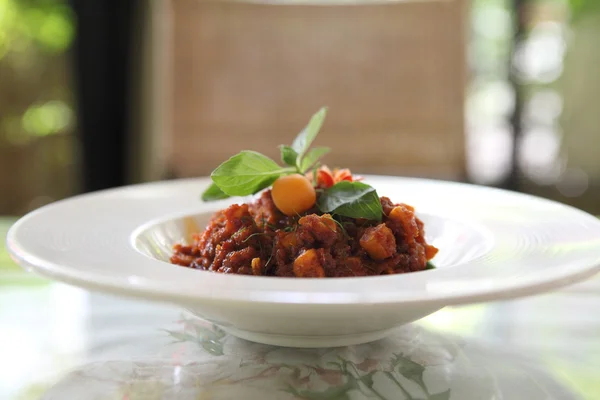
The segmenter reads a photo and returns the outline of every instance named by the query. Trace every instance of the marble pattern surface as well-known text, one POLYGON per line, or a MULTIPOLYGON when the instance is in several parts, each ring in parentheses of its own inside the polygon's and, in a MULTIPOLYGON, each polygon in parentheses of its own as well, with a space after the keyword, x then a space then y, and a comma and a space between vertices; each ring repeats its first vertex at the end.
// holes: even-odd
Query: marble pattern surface
MULTIPOLYGON (((15 268, 0 248, 0 400, 52 399, 151 399, 315 399, 510 399, 596 399, 600 397, 600 320, 597 310, 600 305, 600 277, 551 293, 515 301, 447 308, 395 332, 389 338, 365 345, 326 349, 292 349, 256 344, 235 338, 177 308, 98 294, 42 279, 15 268)), ((4 243, 4 232, 10 221, 3 219, 0 223, 0 243, 4 243)))

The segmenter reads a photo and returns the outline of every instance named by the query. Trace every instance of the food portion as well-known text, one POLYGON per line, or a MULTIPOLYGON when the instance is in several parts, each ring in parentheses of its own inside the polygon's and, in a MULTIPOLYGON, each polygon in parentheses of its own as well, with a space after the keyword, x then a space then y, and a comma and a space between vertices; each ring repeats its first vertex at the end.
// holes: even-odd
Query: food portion
POLYGON ((290 146, 280 146, 284 168, 260 153, 244 151, 232 157, 217 168, 211 175, 213 183, 202 195, 204 201, 220 200, 232 196, 243 196, 260 193, 254 201, 246 204, 234 204, 214 214, 205 230, 194 235, 192 244, 176 244, 171 262, 181 266, 216 272, 263 276, 296 277, 312 278, 366 276, 412 272, 433 268, 430 261, 439 251, 425 241, 423 223, 415 215, 414 208, 378 195, 374 188, 363 182, 347 169, 331 169, 320 164, 320 158, 330 151, 324 147, 309 149, 323 122, 326 110, 321 108, 290 146))
POLYGON ((267 190, 255 201, 249 204, 233 205, 215 214, 205 231, 196 235, 192 245, 177 245, 171 261, 176 264, 188 267, 218 272, 265 276, 298 277, 341 277, 392 274, 424 270, 438 250, 427 244, 423 235, 423 223, 415 216, 413 208, 407 205, 392 203, 390 199, 382 197, 380 201, 383 211, 382 221, 377 221, 339 216, 321 212, 315 207, 297 215, 285 215, 276 205, 273 194, 274 190, 267 190))

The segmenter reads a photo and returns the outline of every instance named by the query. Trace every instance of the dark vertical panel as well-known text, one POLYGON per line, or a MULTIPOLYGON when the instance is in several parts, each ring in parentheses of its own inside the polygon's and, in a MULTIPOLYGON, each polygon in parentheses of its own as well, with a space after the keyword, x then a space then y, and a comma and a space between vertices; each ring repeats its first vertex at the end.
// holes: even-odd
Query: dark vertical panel
POLYGON ((75 69, 76 103, 81 144, 82 186, 85 192, 118 186, 126 183, 126 160, 129 122, 130 90, 132 49, 131 32, 138 23, 136 19, 136 1, 130 0, 120 1, 116 0, 108 1, 70 0, 71 5, 77 17, 77 34, 73 50, 75 69))
POLYGON ((524 39, 526 28, 526 19, 525 7, 528 0, 511 0, 514 18, 512 43, 510 55, 508 62, 509 64, 509 81, 514 91, 514 102, 515 106, 512 114, 510 118, 510 124, 512 129, 513 141, 513 145, 511 157, 511 169, 508 176, 501 186, 508 189, 517 191, 521 189, 520 180, 521 176, 518 161, 519 146, 522 137, 523 91, 522 86, 516 73, 514 67, 514 60, 515 52, 524 39))

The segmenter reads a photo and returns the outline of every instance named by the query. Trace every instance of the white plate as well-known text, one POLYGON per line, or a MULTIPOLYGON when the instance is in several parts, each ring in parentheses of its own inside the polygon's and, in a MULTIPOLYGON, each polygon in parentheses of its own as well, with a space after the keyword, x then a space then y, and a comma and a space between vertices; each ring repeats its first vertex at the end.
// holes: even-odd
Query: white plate
POLYGON ((584 212, 550 201, 506 191, 454 183, 415 179, 367 176, 366 181, 375 187, 380 195, 415 206, 425 225, 427 239, 441 250, 434 260, 438 269, 414 273, 373 277, 310 279, 226 275, 180 267, 168 263, 172 245, 189 237, 190 231, 202 228, 212 213, 237 200, 203 204, 198 197, 210 180, 205 178, 144 184, 88 194, 61 201, 39 209, 22 218, 9 231, 7 242, 9 252, 20 265, 48 277, 91 289, 177 304, 218 325, 232 334, 253 341, 279 345, 306 347, 339 346, 366 342, 382 338, 394 327, 423 317, 446 306, 519 297, 543 292, 590 277, 600 269, 600 221, 584 212))

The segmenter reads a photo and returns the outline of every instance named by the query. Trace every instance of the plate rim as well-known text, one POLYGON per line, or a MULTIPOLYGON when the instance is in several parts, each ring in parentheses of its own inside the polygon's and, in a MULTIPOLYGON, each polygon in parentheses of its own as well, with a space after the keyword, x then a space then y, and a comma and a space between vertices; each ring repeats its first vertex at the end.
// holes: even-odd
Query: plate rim
MULTIPOLYGON (((274 291, 255 299, 247 296, 237 296, 231 292, 192 296, 188 293, 174 292, 142 281, 125 283, 121 280, 115 280, 83 270, 73 271, 72 267, 61 266, 54 262, 42 259, 25 251, 15 238, 22 226, 39 214, 49 212, 58 205, 87 198, 128 191, 134 191, 155 186, 197 184, 199 189, 211 180, 207 177, 199 177, 135 184, 78 195, 49 204, 31 212, 22 217, 10 227, 6 240, 8 252, 13 260, 27 270, 35 272, 45 277, 91 290, 126 296, 179 304, 194 304, 206 301, 225 301, 236 302, 243 301, 255 303, 307 305, 329 305, 408 304, 439 305, 444 306, 505 300, 530 296, 557 289, 589 278, 600 272, 600 248, 598 252, 598 260, 594 265, 580 266, 574 271, 567 267, 561 273, 495 286, 489 290, 478 288, 468 290, 464 289, 459 293, 450 292, 433 294, 425 291, 414 297, 388 296, 375 299, 358 301, 356 296, 331 296, 325 301, 322 296, 309 301, 295 300, 285 300, 282 295, 291 294, 274 291)), ((376 175, 365 175, 365 179, 377 179, 448 185, 456 187, 465 186, 475 190, 496 191, 518 197, 524 197, 553 204, 588 218, 600 227, 600 221, 592 215, 574 207, 550 200, 522 193, 511 192, 501 189, 464 183, 431 179, 376 175)), ((223 277, 249 281, 259 280, 291 280, 297 283, 299 278, 260 277, 217 274, 223 277)), ((392 276, 328 278, 324 281, 338 280, 367 281, 374 282, 379 279, 397 279, 405 274, 392 276)), ((228 204, 228 200, 212 203, 216 206, 228 204)), ((188 270, 193 273, 218 274, 202 271, 188 270)), ((412 274, 432 273, 436 271, 411 272, 412 274)))

